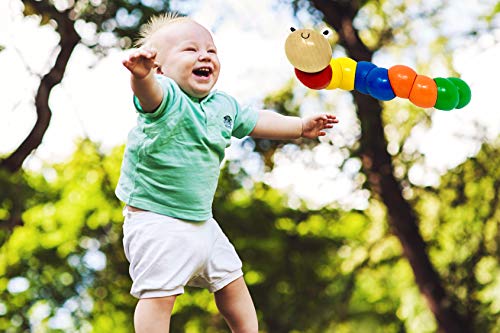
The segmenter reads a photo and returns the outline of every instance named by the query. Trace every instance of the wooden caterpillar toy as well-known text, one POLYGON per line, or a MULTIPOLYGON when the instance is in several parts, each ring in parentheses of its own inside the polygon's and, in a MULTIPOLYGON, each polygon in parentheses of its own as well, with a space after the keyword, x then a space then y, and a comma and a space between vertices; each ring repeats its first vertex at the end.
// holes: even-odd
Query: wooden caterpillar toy
POLYGON ((461 79, 452 77, 448 78, 431 78, 427 76, 418 74, 408 66, 397 65, 388 69, 379 67, 370 62, 363 61, 357 62, 349 57, 332 58, 332 48, 325 37, 330 33, 326 29, 321 34, 315 30, 307 29, 296 29, 292 27, 291 32, 285 43, 285 52, 288 59, 295 69, 295 73, 300 82, 311 89, 333 89, 354 90, 370 95, 378 100, 387 101, 397 97, 409 99, 415 105, 424 108, 432 108, 443 110, 461 109, 471 101, 471 91, 468 85, 461 79))

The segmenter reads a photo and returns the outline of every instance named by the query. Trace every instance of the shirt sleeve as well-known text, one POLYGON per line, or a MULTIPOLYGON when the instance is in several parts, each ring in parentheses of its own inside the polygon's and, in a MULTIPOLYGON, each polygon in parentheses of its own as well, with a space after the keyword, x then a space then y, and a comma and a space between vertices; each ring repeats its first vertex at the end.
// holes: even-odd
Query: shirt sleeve
POLYGON ((241 107, 236 101, 236 114, 232 134, 234 137, 241 138, 248 135, 252 132, 255 127, 258 118, 258 114, 257 110, 253 107, 249 106, 241 107))
POLYGON ((154 121, 162 117, 170 107, 173 102, 175 98, 175 90, 171 80, 164 76, 156 75, 155 77, 159 83, 162 88, 163 92, 163 96, 162 100, 160 104, 154 111, 150 112, 145 112, 139 102, 138 98, 134 94, 133 99, 134 106, 139 115, 151 121, 154 121))

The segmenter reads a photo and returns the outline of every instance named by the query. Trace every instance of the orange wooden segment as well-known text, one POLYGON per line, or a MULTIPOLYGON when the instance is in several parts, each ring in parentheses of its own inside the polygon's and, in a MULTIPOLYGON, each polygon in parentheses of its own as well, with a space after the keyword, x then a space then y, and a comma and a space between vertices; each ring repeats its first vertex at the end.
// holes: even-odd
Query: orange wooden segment
POLYGON ((412 68, 402 65, 398 65, 391 67, 388 71, 388 75, 391 86, 396 96, 403 98, 409 98, 410 92, 417 76, 417 74, 412 68))
POLYGON ((409 99, 414 105, 424 108, 430 108, 434 106, 436 102, 437 98, 437 86, 434 80, 427 76, 421 75, 417 75, 412 88, 410 92, 409 99))

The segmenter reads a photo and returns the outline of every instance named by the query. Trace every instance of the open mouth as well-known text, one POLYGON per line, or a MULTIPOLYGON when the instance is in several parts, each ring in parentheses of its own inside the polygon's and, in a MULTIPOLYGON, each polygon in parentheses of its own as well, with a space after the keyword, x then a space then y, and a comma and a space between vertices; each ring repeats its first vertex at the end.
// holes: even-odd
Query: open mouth
POLYGON ((193 69, 193 73, 197 76, 204 77, 209 77, 212 73, 212 69, 208 67, 200 67, 202 68, 198 68, 194 70, 193 69))

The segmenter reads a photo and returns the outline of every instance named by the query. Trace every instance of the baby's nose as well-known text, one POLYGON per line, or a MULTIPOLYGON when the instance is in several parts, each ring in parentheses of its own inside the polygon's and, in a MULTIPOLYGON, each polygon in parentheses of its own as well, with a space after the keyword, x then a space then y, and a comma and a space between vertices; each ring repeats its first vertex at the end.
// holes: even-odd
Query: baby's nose
POLYGON ((208 51, 204 50, 200 50, 199 54, 199 58, 200 60, 203 59, 209 59, 210 57, 210 53, 208 51))

